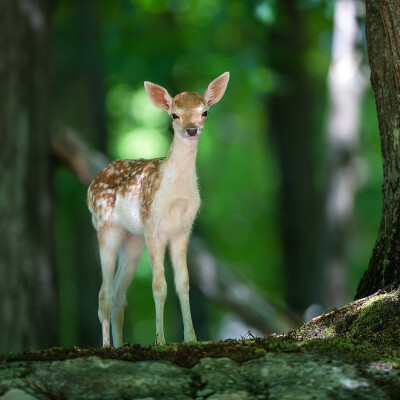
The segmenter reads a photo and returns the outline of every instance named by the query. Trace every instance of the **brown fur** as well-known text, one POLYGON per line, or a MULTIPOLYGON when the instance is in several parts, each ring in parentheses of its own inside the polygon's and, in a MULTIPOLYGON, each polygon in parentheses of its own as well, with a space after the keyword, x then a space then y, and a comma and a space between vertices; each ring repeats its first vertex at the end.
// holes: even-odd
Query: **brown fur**
POLYGON ((200 94, 195 92, 184 92, 174 97, 172 107, 176 106, 184 110, 191 110, 205 103, 204 97, 200 94))
POLYGON ((141 193, 140 202, 141 210, 140 210, 143 223, 147 221, 150 215, 151 206, 153 201, 154 196, 158 189, 160 185, 160 167, 165 158, 158 158, 150 161, 146 166, 143 172, 143 178, 141 188, 141 193))
POLYGON ((129 196, 133 198, 140 198, 141 204, 141 213, 142 221, 145 222, 149 215, 153 197, 159 186, 160 171, 160 167, 165 158, 158 158, 149 160, 142 159, 134 160, 118 160, 114 161, 99 173, 93 181, 89 188, 87 198, 87 202, 100 226, 107 222, 105 216, 109 215, 108 211, 113 209, 115 202, 117 193, 124 197, 129 196), (99 202, 100 198, 104 202, 99 202))

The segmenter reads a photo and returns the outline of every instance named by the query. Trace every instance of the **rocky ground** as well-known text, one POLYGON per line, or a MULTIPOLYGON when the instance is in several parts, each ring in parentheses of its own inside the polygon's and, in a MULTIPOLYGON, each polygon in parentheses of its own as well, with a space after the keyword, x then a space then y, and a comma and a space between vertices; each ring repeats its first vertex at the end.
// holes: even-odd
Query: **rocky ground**
POLYGON ((0 356, 0 400, 65 399, 222 399, 229 400, 244 399, 344 399, 400 399, 400 309, 399 290, 388 290, 358 301, 319 317, 298 329, 285 335, 266 338, 251 338, 242 341, 206 342, 191 344, 173 344, 159 348, 127 345, 120 349, 60 348, 0 356))

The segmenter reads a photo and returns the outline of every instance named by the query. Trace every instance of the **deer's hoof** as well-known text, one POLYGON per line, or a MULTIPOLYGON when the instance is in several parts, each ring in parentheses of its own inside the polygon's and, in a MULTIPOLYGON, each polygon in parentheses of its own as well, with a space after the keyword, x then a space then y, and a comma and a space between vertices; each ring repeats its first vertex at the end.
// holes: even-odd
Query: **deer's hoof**
POLYGON ((157 346, 162 346, 166 344, 165 338, 162 336, 163 337, 159 337, 157 334, 155 342, 156 347, 157 346))
POLYGON ((197 341, 196 336, 194 331, 195 330, 191 331, 186 334, 184 334, 184 341, 187 342, 195 342, 197 341))

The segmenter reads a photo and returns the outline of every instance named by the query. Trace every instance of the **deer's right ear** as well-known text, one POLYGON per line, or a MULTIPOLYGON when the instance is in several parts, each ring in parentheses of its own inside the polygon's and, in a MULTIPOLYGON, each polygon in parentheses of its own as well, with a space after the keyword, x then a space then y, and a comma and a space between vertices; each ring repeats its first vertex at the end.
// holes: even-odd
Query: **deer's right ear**
POLYGON ((169 111, 171 107, 172 103, 172 99, 167 90, 160 86, 147 81, 144 84, 145 89, 153 105, 159 108, 169 111))

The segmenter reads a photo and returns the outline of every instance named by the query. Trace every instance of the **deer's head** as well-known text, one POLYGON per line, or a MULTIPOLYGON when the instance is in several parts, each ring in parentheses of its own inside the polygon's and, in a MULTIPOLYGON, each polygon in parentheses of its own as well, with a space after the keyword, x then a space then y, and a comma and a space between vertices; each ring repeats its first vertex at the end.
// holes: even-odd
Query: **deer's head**
POLYGON ((229 79, 229 73, 225 72, 209 84, 203 95, 193 92, 184 92, 179 94, 172 98, 166 89, 158 85, 146 81, 144 84, 146 91, 152 103, 158 108, 165 109, 172 118, 174 131, 185 138, 193 140, 197 139, 200 135, 204 126, 204 122, 207 117, 209 107, 221 99, 226 89, 229 79))

